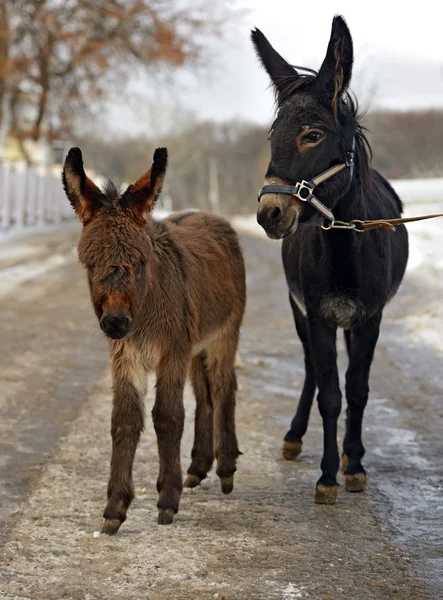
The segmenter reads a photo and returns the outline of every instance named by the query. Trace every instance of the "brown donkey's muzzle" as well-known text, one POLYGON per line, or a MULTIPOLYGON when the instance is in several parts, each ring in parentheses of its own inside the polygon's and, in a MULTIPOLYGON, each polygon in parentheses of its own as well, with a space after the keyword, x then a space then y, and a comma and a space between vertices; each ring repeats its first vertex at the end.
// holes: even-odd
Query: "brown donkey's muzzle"
POLYGON ((114 339, 121 339, 126 336, 130 329, 132 322, 129 316, 123 315, 103 315, 100 321, 100 327, 109 338, 114 339))
POLYGON ((130 316, 129 304, 127 298, 122 294, 116 293, 111 295, 103 302, 102 307, 103 313, 100 319, 100 327, 109 338, 114 339, 121 339, 127 335, 132 325, 132 320, 130 316))

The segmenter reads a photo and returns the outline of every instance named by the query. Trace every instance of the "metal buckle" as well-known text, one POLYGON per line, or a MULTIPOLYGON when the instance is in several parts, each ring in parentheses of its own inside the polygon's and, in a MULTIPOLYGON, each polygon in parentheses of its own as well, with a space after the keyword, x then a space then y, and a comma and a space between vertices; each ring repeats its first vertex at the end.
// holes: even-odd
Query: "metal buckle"
POLYGON ((301 183, 297 183, 296 186, 297 186, 297 190, 293 195, 297 197, 299 199, 304 202, 308 202, 312 199, 313 195, 313 191, 314 189, 310 183, 305 180, 304 179, 301 183), (308 190, 308 193, 304 198, 300 193, 302 189, 304 189, 308 190))
POLYGON ((348 151, 347 154, 345 163, 348 168, 352 167, 354 164, 354 152, 352 151, 348 151))

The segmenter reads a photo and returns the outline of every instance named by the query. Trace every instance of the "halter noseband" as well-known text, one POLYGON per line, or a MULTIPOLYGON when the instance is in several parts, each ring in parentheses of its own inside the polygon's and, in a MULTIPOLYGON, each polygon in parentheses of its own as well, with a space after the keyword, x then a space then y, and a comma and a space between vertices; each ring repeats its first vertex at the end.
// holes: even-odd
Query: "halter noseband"
POLYGON ((294 186, 272 183, 261 188, 258 193, 258 203, 264 194, 277 193, 293 195, 303 202, 308 202, 312 206, 320 213, 322 217, 333 223, 335 222, 335 218, 331 210, 318 200, 314 194, 314 189, 321 183, 329 179, 339 172, 346 168, 350 169, 350 177, 352 180, 354 167, 354 159, 355 137, 352 144, 352 150, 347 152, 345 162, 334 166, 330 168, 308 181, 304 180, 297 182, 294 186))

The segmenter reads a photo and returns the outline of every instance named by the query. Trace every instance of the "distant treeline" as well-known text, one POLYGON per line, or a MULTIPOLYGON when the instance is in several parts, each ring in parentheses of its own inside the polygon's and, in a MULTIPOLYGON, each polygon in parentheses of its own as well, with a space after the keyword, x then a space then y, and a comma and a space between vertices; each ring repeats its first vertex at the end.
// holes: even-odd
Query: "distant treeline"
MULTIPOLYGON (((160 139, 138 138, 111 142, 93 141, 89 138, 75 140, 82 146, 88 166, 117 182, 131 182, 149 168, 153 150, 157 145, 168 146, 170 159, 165 198, 171 202, 167 207, 175 210, 188 207, 203 208, 213 208, 227 214, 238 213, 249 213, 255 209, 255 196, 262 183, 269 158, 269 144, 265 127, 233 121, 222 124, 210 122, 195 123, 175 134, 164 136, 160 139)), ((443 176, 443 111, 430 110, 421 112, 377 112, 366 115, 363 120, 373 152, 373 166, 390 179, 443 176)))

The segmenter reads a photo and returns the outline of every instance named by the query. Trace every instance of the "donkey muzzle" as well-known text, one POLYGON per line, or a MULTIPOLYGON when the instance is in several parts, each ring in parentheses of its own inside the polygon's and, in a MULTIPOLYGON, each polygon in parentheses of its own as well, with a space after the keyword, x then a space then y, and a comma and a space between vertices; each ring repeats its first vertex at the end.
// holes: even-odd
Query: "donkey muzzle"
POLYGON ((297 229, 298 221, 303 209, 300 202, 292 196, 285 194, 266 193, 260 198, 260 202, 257 214, 257 221, 263 228, 270 239, 281 239, 292 233, 297 229))
POLYGON ((125 315, 114 315, 104 314, 100 320, 100 326, 102 330, 109 338, 114 339, 121 339, 126 336, 129 331, 132 324, 131 318, 125 315))

